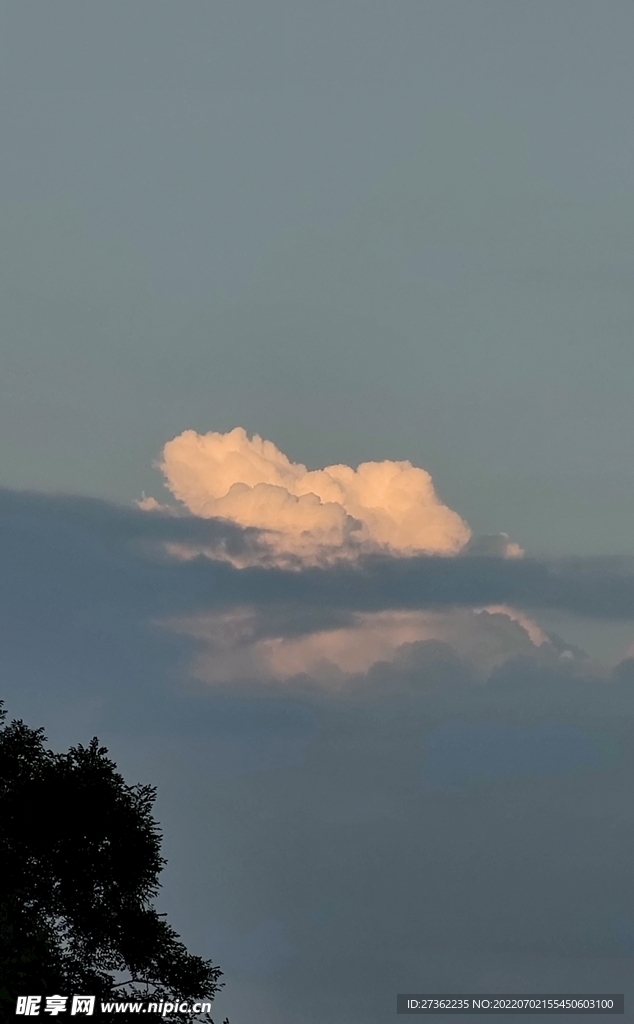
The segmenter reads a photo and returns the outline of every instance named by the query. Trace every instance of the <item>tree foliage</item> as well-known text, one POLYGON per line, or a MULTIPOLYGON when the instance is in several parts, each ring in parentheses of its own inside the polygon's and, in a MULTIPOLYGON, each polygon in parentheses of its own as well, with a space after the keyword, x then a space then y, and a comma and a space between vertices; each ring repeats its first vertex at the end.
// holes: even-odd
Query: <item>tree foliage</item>
MULTIPOLYGON (((64 753, 53 753, 46 745, 42 729, 31 729, 20 720, 7 724, 0 701, 0 1020, 15 1020, 16 997, 20 994, 78 993, 95 995, 100 1000, 211 1001, 220 988, 221 970, 210 962, 190 953, 152 902, 160 887, 159 875, 165 862, 161 855, 161 832, 151 813, 156 793, 152 786, 128 785, 95 737, 88 746, 77 745, 64 753)), ((192 1015, 175 1013, 160 1019, 177 1021, 192 1020, 192 1015)))

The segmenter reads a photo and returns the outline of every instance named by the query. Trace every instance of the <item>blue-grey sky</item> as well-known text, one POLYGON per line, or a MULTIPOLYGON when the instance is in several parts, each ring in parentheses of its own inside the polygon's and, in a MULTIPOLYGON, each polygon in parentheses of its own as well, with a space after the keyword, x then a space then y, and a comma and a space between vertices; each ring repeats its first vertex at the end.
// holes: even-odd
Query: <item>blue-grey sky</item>
POLYGON ((398 991, 625 991, 630 1000, 634 934, 632 775, 634 568, 632 440, 634 231, 634 9, 628 0, 452 0, 133 3, 0 3, 0 660, 8 712, 44 728, 56 748, 99 734, 129 779, 155 783, 168 863, 161 904, 192 949, 220 961, 228 981, 217 1012, 240 1024, 384 1024, 398 991), (372 467, 372 486, 346 467, 403 459, 430 472, 443 506, 419 472, 372 467), (237 432, 242 477, 221 460, 236 426, 275 443, 269 448, 237 432), (408 547, 412 525, 440 531, 429 547, 408 547), (135 508, 143 492, 169 509, 135 508))
POLYGON ((127 500, 157 485, 150 465, 165 441, 185 428, 226 431, 239 424, 270 438, 294 458, 312 465, 403 457, 429 469, 446 499, 480 532, 507 531, 534 551, 630 551, 632 322, 632 7, 615 0, 606 8, 582 1, 443 3, 323 3, 58 4, 37 11, 29 5, 2 5, 2 172, 0 178, 2 257, 2 481, 10 485, 65 489, 127 500))

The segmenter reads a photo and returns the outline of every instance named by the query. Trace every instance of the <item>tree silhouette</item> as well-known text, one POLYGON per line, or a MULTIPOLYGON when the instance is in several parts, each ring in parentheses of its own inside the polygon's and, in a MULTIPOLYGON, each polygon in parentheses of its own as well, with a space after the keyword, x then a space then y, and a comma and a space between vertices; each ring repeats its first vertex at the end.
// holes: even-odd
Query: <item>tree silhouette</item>
MULTIPOLYGON (((148 1000, 173 1003, 211 1001, 221 987, 221 968, 189 952, 152 902, 160 887, 158 878, 165 861, 161 855, 161 832, 151 813, 156 794, 152 786, 128 785, 95 737, 88 746, 78 745, 61 754, 47 749, 42 729, 31 729, 21 721, 5 722, 6 713, 0 701, 0 1020, 14 1021, 18 994, 95 994, 98 1008, 102 1000, 148 1000)), ((194 1020, 194 1014, 177 1011, 160 1017, 169 1022, 194 1020)), ((126 1015, 118 1013, 111 1018, 121 1021, 126 1015)))

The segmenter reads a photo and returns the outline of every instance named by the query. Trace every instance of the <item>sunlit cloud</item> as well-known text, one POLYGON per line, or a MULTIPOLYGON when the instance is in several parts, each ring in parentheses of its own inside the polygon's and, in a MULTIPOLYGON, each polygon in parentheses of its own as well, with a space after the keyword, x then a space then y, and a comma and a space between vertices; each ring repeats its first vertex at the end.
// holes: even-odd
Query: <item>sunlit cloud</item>
POLYGON ((481 610, 455 609, 444 611, 385 611, 373 613, 354 613, 346 624, 328 628, 315 627, 300 634, 285 628, 271 629, 259 611, 246 607, 172 620, 170 627, 198 642, 199 651, 191 666, 192 676, 207 683, 287 681, 308 677, 320 686, 337 687, 365 674, 378 663, 410 662, 413 645, 433 640, 447 644, 471 671, 484 677, 509 658, 537 653, 537 649, 549 643, 549 639, 528 616, 512 608, 500 606, 481 610))
MULTIPOLYGON (((475 538, 465 521, 438 498, 430 473, 405 461, 365 462, 355 469, 341 464, 310 472, 305 465, 293 462, 273 443, 238 427, 227 433, 186 431, 165 444, 159 466, 180 509, 201 520, 220 520, 259 531, 261 543, 230 557, 236 567, 275 565, 299 569, 353 561, 375 554, 401 559, 415 555, 521 557, 524 551, 505 534, 475 538)), ((365 673, 379 662, 394 662, 406 646, 430 640, 443 641, 480 671, 489 672, 505 659, 547 643, 547 637, 527 615, 503 603, 478 609, 354 611, 346 623, 325 628, 318 621, 299 635, 263 630, 263 617, 248 605, 171 622, 172 627, 203 645, 192 673, 208 683, 222 683, 237 680, 288 680, 303 676, 331 684, 365 673)), ((186 560, 203 553, 218 560, 218 547, 179 542, 168 545, 170 553, 186 560)), ((138 506, 146 512, 166 512, 167 507, 144 495, 138 506)))
MULTIPOLYGON (((255 434, 252 438, 239 426, 226 434, 212 432, 202 435, 188 429, 165 445, 160 466, 171 494, 194 516, 225 519, 245 527, 258 528, 277 557, 278 565, 294 559, 305 565, 324 564, 382 550, 398 557, 424 553, 454 555, 464 548, 472 534, 464 520, 439 499, 430 474, 406 461, 365 462, 355 469, 341 464, 310 472, 304 464, 291 462, 275 444, 255 434)), ((155 500, 144 498, 141 507, 149 511, 158 507, 155 500)))
POLYGON ((513 621, 518 623, 525 631, 534 645, 539 647, 548 642, 548 638, 539 625, 523 612, 507 605, 492 605, 482 609, 476 609, 477 612, 486 612, 492 615, 498 614, 505 615, 513 621))

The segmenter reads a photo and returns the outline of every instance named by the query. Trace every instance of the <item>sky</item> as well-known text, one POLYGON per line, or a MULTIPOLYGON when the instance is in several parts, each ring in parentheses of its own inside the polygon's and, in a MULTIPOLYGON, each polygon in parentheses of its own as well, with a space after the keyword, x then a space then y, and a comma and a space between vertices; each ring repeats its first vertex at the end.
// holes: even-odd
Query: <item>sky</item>
POLYGON ((634 249, 632 7, 629 2, 474 0, 283 2, 82 4, 63 0, 48 7, 0 2, 0 430, 0 617, 3 693, 9 714, 42 727, 57 748, 99 734, 129 779, 155 783, 168 860, 160 903, 192 949, 221 963, 227 982, 217 1010, 237 1024, 375 1024, 390 1019, 398 991, 630 991, 634 935, 633 835, 634 591, 632 427, 634 249))

